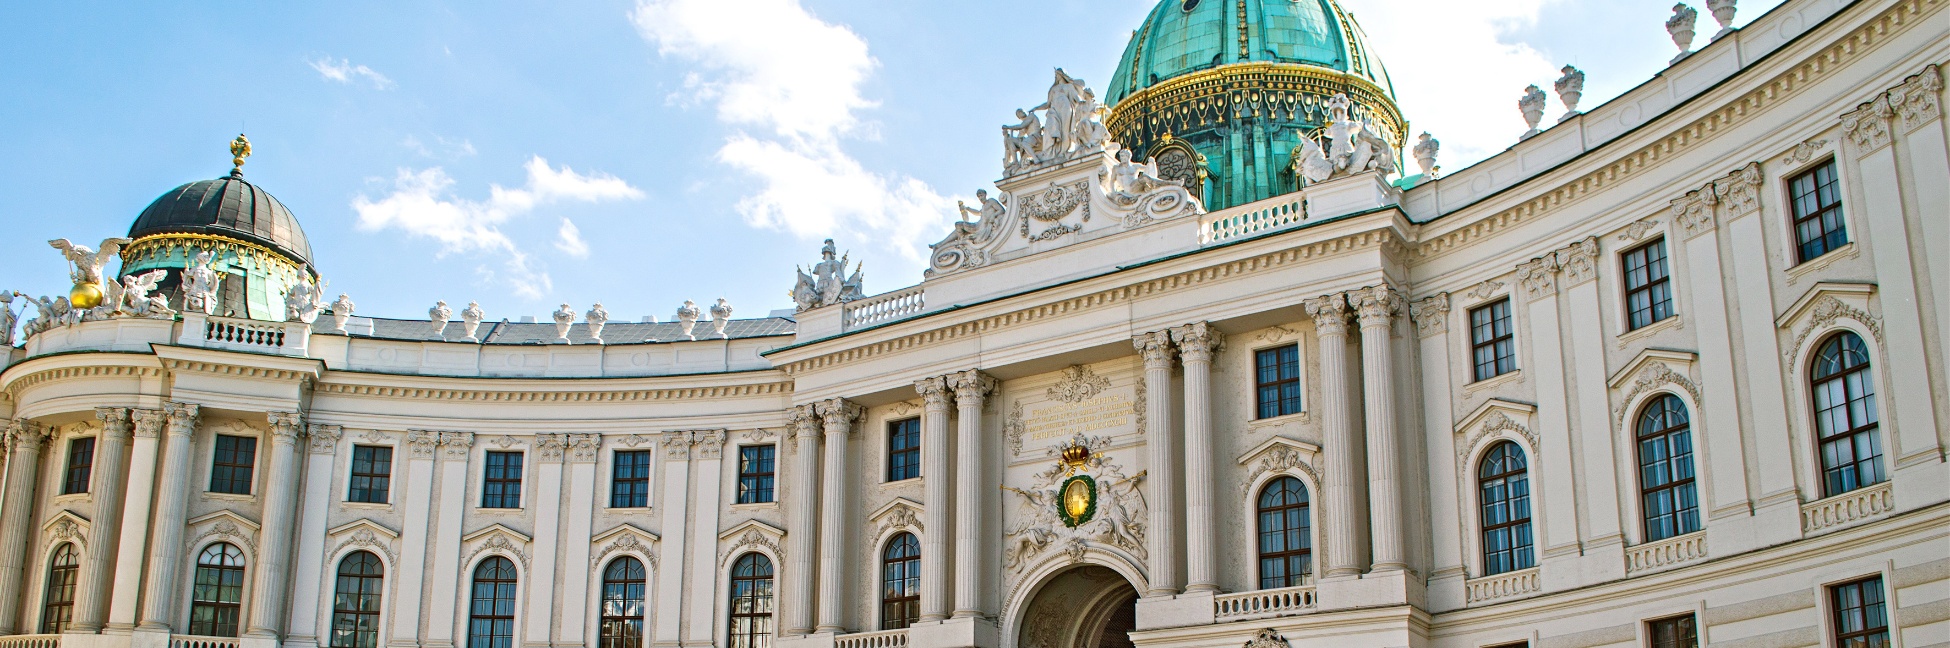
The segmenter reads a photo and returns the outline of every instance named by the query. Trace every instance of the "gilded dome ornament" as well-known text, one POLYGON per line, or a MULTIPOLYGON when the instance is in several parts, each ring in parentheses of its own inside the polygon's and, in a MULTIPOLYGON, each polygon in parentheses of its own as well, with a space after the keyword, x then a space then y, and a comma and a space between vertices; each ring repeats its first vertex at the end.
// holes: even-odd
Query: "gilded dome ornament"
POLYGON ((229 145, 229 149, 233 157, 234 172, 240 172, 242 167, 246 162, 246 158, 250 157, 252 151, 250 143, 244 134, 240 133, 229 145))

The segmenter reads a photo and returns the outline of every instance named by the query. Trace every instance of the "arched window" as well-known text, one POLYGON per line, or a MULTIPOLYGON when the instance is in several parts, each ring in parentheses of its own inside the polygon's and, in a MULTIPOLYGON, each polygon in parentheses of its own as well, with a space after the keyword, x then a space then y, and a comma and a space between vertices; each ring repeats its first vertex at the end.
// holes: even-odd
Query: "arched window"
POLYGON ((1700 525, 1688 412, 1682 402, 1676 395, 1666 394, 1653 399, 1637 420, 1636 433, 1645 540, 1654 541, 1699 531, 1700 525))
POLYGON ((41 632, 45 634, 56 634, 64 632, 72 620, 72 611, 77 579, 78 556, 73 543, 62 543, 54 552, 47 576, 41 625, 41 632))
POLYGON ((1491 447, 1480 465, 1479 478, 1484 565, 1484 576, 1529 568, 1534 565, 1527 466, 1523 451, 1514 442, 1502 441, 1491 447))
POLYGON ((383 565, 375 555, 366 551, 358 551, 345 556, 338 567, 329 640, 330 648, 378 648, 379 621, 384 571, 383 565))
POLYGON ((890 540, 883 554, 883 588, 881 618, 881 629, 888 630, 908 627, 919 619, 920 549, 918 541, 913 534, 904 532, 890 540))
POLYGON ((1816 353, 1811 374, 1815 425, 1821 460, 1824 498, 1883 481, 1880 443, 1875 433, 1879 419, 1875 399, 1874 382, 1866 347, 1861 338, 1850 332, 1843 332, 1825 340, 1816 353))
POLYGON ((505 557, 492 556, 479 563, 474 571, 468 631, 468 648, 512 648, 513 628, 518 577, 513 563, 505 557))
POLYGON ((1302 481, 1290 476, 1282 476, 1267 484, 1257 499, 1258 526, 1259 588, 1270 589, 1303 585, 1311 575, 1311 516, 1309 495, 1302 481))
POLYGON ((236 637, 239 632, 241 597, 244 579, 244 559, 240 550, 232 544, 220 542, 208 546, 200 554, 197 560, 192 595, 189 635, 236 637))
POLYGON ((748 553, 737 559, 732 570, 730 586, 729 648, 770 648, 773 631, 773 567, 768 557, 758 553, 748 553))
POLYGON ((645 616, 646 571, 641 562, 632 557, 624 556, 612 561, 604 572, 602 587, 599 628, 600 648, 641 648, 645 616))

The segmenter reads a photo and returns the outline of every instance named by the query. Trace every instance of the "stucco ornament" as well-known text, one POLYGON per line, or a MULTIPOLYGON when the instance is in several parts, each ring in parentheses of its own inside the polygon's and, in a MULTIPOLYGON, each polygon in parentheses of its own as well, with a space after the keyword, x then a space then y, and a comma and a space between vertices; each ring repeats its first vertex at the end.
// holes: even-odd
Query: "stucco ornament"
POLYGON ((1131 150, 1119 150, 1116 154, 1117 162, 1108 170, 1100 174, 1100 182, 1113 208, 1132 212, 1124 217, 1124 225, 1128 230, 1151 222, 1204 211, 1197 200, 1182 184, 1163 179, 1154 158, 1143 163, 1135 162, 1131 150))
POLYGON ((430 334, 434 337, 439 338, 444 337, 444 331, 452 317, 452 309, 443 301, 437 301, 435 306, 429 309, 429 320, 431 327, 430 334))
POLYGON ((315 322, 318 316, 323 310, 322 296, 328 283, 322 280, 315 284, 301 280, 289 288, 285 296, 286 321, 294 321, 309 324, 315 322))
POLYGON ((138 275, 129 275, 121 278, 123 297, 118 314, 133 317, 142 317, 162 319, 170 319, 175 315, 175 311, 169 308, 166 294, 152 294, 159 282, 167 276, 167 269, 157 269, 138 275))
POLYGON ((810 274, 803 269, 797 271, 797 282, 792 293, 798 312, 850 301, 864 297, 863 286, 863 264, 854 264, 852 275, 846 275, 849 255, 837 255, 833 239, 824 240, 821 253, 822 259, 813 265, 810 274))
POLYGON ((346 332, 346 324, 355 311, 356 306, 347 294, 342 293, 331 305, 331 311, 334 321, 334 331, 342 333, 346 332))
POLYGON ((556 342, 565 344, 569 343, 568 335, 577 313, 566 302, 559 305, 558 309, 551 314, 558 336, 556 342))
POLYGON ((1291 170, 1304 183, 1321 182, 1338 177, 1376 170, 1385 177, 1395 171, 1396 161, 1394 150, 1380 130, 1365 120, 1352 117, 1350 111, 1351 100, 1344 94, 1337 94, 1324 103, 1331 119, 1323 131, 1328 141, 1326 145, 1307 137, 1301 137, 1300 148, 1293 155, 1291 170))
POLYGON ((1520 140, 1536 136, 1542 132, 1538 127, 1542 120, 1547 98, 1540 88, 1533 84, 1526 87, 1524 95, 1520 99, 1517 104, 1528 130, 1520 136, 1520 140))
POLYGON ((1431 180, 1439 177, 1439 167, 1435 165, 1441 143, 1428 132, 1423 132, 1418 137, 1417 142, 1411 151, 1422 174, 1431 180))
POLYGON ((1005 176, 1014 176, 1048 165, 1058 164, 1104 150, 1109 141, 1108 128, 1102 123, 1107 109, 1081 79, 1071 77, 1058 67, 1044 103, 1033 108, 1016 110, 1017 123, 1003 126, 1005 176))
POLYGON ((466 341, 473 342, 478 342, 477 332, 480 324, 485 319, 485 314, 477 302, 470 301, 467 307, 461 313, 463 328, 463 335, 466 341))
POLYGON ((1711 38, 1716 40, 1734 31, 1732 24, 1737 12, 1737 0, 1707 0, 1706 5, 1710 13, 1720 28, 1711 38))
POLYGON ((1263 628, 1251 639, 1244 643, 1243 648, 1289 648, 1291 644, 1281 635, 1270 628, 1263 628))
POLYGON ((1561 123, 1578 115, 1577 105, 1581 99, 1585 78, 1585 74, 1573 66, 1567 65, 1561 69, 1562 76, 1554 82, 1554 90, 1567 112, 1557 120, 1561 123))
POLYGON ((688 339, 695 339, 693 332, 695 325, 702 315, 702 310, 691 300, 685 300, 676 312, 676 319, 679 324, 682 335, 688 339))
POLYGON ((1091 544, 1117 548, 1141 559, 1145 557, 1145 517, 1148 507, 1139 486, 1148 472, 1126 477, 1105 452, 1110 447, 1108 438, 1077 435, 1064 444, 1047 450, 1057 460, 1052 468, 1036 475, 1034 485, 1028 489, 1002 487, 1020 497, 1021 519, 1005 532, 1004 568, 1019 571, 1032 563, 1034 558, 1055 545, 1070 555, 1072 563, 1080 561, 1083 553, 1091 544))
POLYGON ((1672 6, 1673 15, 1666 20, 1665 26, 1673 42, 1679 48, 1679 53, 1669 63, 1675 64, 1692 53, 1691 47, 1696 35, 1697 11, 1684 3, 1679 3, 1672 6))
POLYGON ((728 338, 726 327, 733 313, 733 308, 727 299, 720 297, 709 309, 712 316, 712 323, 714 335, 721 339, 728 338))
POLYGON ((608 319, 608 313, 601 303, 597 302, 584 315, 590 336, 595 343, 602 344, 601 333, 608 319))
MULTIPOLYGON (((213 267, 213 254, 209 251, 201 251, 183 272, 183 309, 187 312, 199 312, 206 315, 214 314, 217 304, 218 276, 213 267)), ((350 307, 345 311, 350 314, 350 307)))
POLYGON ((1087 366, 1074 365, 1063 370, 1063 375, 1059 382, 1045 389, 1047 397, 1057 401, 1074 404, 1094 397, 1111 387, 1111 382, 1108 378, 1098 375, 1087 366))

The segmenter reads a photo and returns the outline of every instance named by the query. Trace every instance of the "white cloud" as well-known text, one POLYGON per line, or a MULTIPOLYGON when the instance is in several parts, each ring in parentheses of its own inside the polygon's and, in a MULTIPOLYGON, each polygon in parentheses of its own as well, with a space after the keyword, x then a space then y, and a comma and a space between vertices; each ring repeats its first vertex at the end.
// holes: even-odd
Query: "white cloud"
POLYGON ((842 137, 871 137, 874 129, 856 113, 879 105, 861 95, 861 86, 878 65, 863 39, 847 27, 826 22, 811 14, 796 0, 639 0, 631 18, 642 36, 665 57, 686 60, 696 67, 685 76, 686 95, 679 102, 712 102, 720 122, 770 131, 769 136, 732 132, 718 152, 719 161, 760 179, 763 188, 737 202, 736 210, 754 227, 782 230, 811 241, 829 237, 854 239, 846 243, 895 249, 910 263, 925 259, 925 245, 947 228, 951 201, 913 177, 871 172, 843 150, 842 137))
POLYGON ((394 81, 363 64, 354 65, 347 59, 326 57, 317 60, 308 59, 307 63, 324 78, 344 84, 349 84, 361 79, 369 83, 376 89, 388 89, 394 86, 394 81))
MULTIPOLYGON (((439 166, 421 170, 399 169, 391 193, 375 199, 362 195, 352 201, 361 231, 398 230, 412 236, 432 239, 440 243, 440 254, 478 252, 505 259, 499 269, 482 265, 484 280, 507 282, 517 294, 536 299, 553 287, 547 272, 501 230, 502 224, 542 206, 564 202, 598 202, 643 198, 642 191, 609 174, 582 175, 566 166, 557 169, 537 155, 524 164, 528 179, 522 187, 512 189, 490 184, 488 200, 476 201, 458 198, 450 191, 456 182, 439 166)), ((586 246, 565 218, 562 235, 580 245, 586 255, 586 246)))
POLYGON ((401 146, 410 150, 423 157, 429 158, 456 159, 476 155, 476 150, 470 140, 464 139, 456 141, 440 136, 435 136, 433 146, 429 145, 416 136, 409 135, 401 141, 401 146))
POLYGON ((586 258, 590 252, 587 244, 580 235, 579 230, 571 220, 563 217, 558 233, 558 238, 554 245, 558 249, 565 253, 578 258, 586 258))
MULTIPOLYGON (((1526 86, 1535 83, 1548 92, 1560 68, 1537 50, 1510 37, 1511 32, 1536 24, 1541 8, 1556 0, 1508 0, 1490 3, 1465 3, 1452 0, 1346 0, 1347 7, 1358 15, 1375 53, 1386 63, 1400 105, 1415 134, 1427 131, 1443 142, 1438 164, 1453 172, 1514 145, 1525 128, 1516 104, 1526 86)), ((1562 108, 1552 101, 1543 126, 1553 125, 1562 108)))

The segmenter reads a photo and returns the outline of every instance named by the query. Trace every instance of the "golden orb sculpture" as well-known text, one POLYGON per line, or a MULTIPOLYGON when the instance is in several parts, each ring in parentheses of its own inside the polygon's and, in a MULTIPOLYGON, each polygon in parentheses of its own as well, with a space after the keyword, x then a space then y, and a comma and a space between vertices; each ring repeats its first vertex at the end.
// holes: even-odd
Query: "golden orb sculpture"
POLYGON ((93 283, 76 283, 72 288, 69 296, 69 300, 72 307, 83 310, 95 308, 101 304, 104 298, 104 293, 100 285, 93 283))

